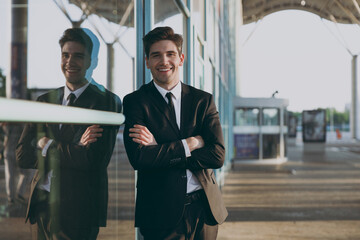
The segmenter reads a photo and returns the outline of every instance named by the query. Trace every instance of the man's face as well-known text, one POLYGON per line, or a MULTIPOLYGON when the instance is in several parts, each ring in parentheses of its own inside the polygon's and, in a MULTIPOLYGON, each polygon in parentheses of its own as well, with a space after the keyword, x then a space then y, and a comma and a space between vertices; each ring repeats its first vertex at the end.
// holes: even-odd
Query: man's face
POLYGON ((184 61, 184 54, 179 55, 177 48, 174 42, 167 40, 162 40, 155 43, 150 47, 149 56, 146 60, 147 67, 151 72, 155 82, 160 86, 170 91, 179 81, 179 66, 182 66, 184 61))
POLYGON ((87 81, 85 78, 85 74, 90 65, 90 57, 86 50, 84 46, 77 42, 69 41, 64 44, 61 50, 62 51, 61 62, 61 68, 64 75, 66 79, 66 84, 71 90, 75 90, 81 87, 87 83, 87 81))

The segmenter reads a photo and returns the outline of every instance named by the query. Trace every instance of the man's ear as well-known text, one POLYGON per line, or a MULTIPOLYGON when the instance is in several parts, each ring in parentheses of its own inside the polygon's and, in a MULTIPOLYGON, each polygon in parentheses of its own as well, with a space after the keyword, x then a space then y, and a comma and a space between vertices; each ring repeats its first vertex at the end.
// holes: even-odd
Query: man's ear
POLYGON ((183 66, 184 60, 185 57, 183 53, 180 55, 180 61, 179 66, 183 66))

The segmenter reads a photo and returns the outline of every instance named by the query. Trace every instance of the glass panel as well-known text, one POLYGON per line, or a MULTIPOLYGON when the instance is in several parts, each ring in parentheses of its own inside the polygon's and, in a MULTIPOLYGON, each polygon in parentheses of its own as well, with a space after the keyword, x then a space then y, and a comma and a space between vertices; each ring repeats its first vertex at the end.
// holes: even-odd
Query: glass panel
POLYGON ((213 67, 210 61, 207 61, 206 68, 205 74, 206 72, 206 74, 204 82, 204 90, 210 93, 213 93, 214 87, 214 80, 213 71, 213 67))
POLYGON ((200 89, 204 89, 204 65, 202 59, 201 60, 198 56, 196 59, 195 72, 195 87, 200 89))
POLYGON ((208 48, 207 46, 207 48, 209 57, 213 60, 214 60, 215 52, 215 32, 214 30, 216 26, 214 16, 214 9, 213 4, 211 1, 209 4, 207 19, 208 17, 206 26, 207 28, 207 37, 206 39, 208 48))
POLYGON ((257 108, 245 108, 241 109, 236 109, 235 112, 235 123, 233 123, 237 126, 258 126, 259 124, 259 109, 257 108))
POLYGON ((288 134, 284 134, 284 157, 286 158, 288 154, 288 142, 287 137, 288 139, 288 134))
POLYGON ((197 39, 197 41, 195 43, 195 55, 196 53, 198 57, 203 58, 204 55, 203 50, 203 45, 199 39, 197 39))
POLYGON ((275 108, 264 108, 263 111, 263 121, 262 125, 265 126, 278 126, 280 124, 279 117, 279 109, 275 108))
POLYGON ((5 73, 3 73, 3 71, 0 66, 0 97, 5 97, 6 95, 6 80, 5 73))
POLYGON ((184 31, 184 19, 183 15, 177 6, 174 1, 154 0, 154 29, 155 27, 164 26, 170 26, 176 33, 181 34, 183 35, 184 31))
POLYGON ((267 159, 276 158, 280 157, 280 135, 276 134, 271 134, 267 135, 263 135, 263 159, 267 159))
MULTIPOLYGON (((0 32, 4 34, 0 39, 0 59, 0 96, 4 95, 4 75, 8 77, 13 94, 9 97, 15 96, 29 99, 30 107, 20 107, 12 108, 22 113, 30 111, 30 115, 40 115, 44 120, 51 115, 55 115, 60 123, 68 116, 74 117, 79 109, 72 109, 72 112, 65 114, 61 111, 50 114, 47 110, 36 114, 33 107, 35 99, 41 95, 65 85, 65 78, 60 67, 62 57, 59 40, 65 30, 73 25, 54 1, 28 1, 28 15, 24 14, 28 22, 24 21, 27 26, 20 29, 27 29, 24 43, 10 46, 11 24, 9 16, 12 12, 11 1, 0 1, 0 32), (44 32, 44 20, 52 23, 51 27, 44 32), (25 87, 25 94, 21 95, 19 84, 25 87)), ((114 151, 106 150, 95 159, 104 163, 98 169, 96 163, 85 166, 60 167, 55 165, 46 166, 55 172, 61 169, 61 173, 53 175, 50 195, 57 191, 56 178, 62 181, 70 176, 73 180, 66 182, 60 182, 65 189, 73 189, 77 186, 77 197, 89 199, 100 199, 100 201, 84 201, 83 205, 77 203, 76 208, 87 207, 86 211, 82 211, 83 216, 93 214, 98 210, 103 217, 102 221, 106 221, 108 227, 101 228, 97 239, 134 239, 135 234, 134 221, 135 186, 135 172, 130 165, 126 155, 122 138, 122 128, 118 130, 113 128, 111 137, 105 137, 108 144, 103 149, 114 144, 114 151), (107 203, 102 212, 100 207, 103 203, 107 203), (97 206, 95 211, 88 206, 97 206)), ((92 31, 99 41, 98 65, 91 76, 87 79, 93 79, 107 89, 108 69, 112 76, 112 91, 122 99, 128 93, 133 91, 134 67, 134 58, 136 54, 134 20, 134 6, 132 0, 120 1, 103 1, 101 5, 113 10, 109 13, 101 12, 100 8, 94 11, 103 17, 91 15, 80 25, 92 31), (113 54, 109 54, 107 46, 111 46, 113 54)), ((0 208, 0 224, 13 227, 0 229, 0 239, 31 239, 30 227, 24 224, 28 198, 30 194, 30 185, 36 166, 40 172, 49 172, 39 165, 28 164, 32 169, 24 169, 17 166, 15 156, 15 150, 25 124, 20 124, 0 122, 0 208), (6 180, 4 174, 5 170, 8 174, 6 180)), ((51 161, 52 156, 59 156, 54 154, 51 145, 47 153, 47 158, 42 157, 42 152, 36 148, 39 139, 45 136, 54 140, 53 144, 61 143, 69 147, 69 152, 81 148, 76 145, 89 125, 84 123, 73 125, 69 131, 58 135, 62 128, 67 129, 64 123, 60 129, 59 124, 47 124, 41 123, 29 123, 35 128, 32 132, 36 137, 29 134, 30 144, 26 143, 34 157, 35 162, 51 161)), ((65 10, 73 20, 79 19, 83 13, 79 6, 87 6, 91 9, 93 1, 72 1, 73 5, 61 0, 65 10)), ((59 107, 63 99, 54 97, 45 100, 57 104, 50 107, 59 107)), ((66 200, 71 198, 70 194, 60 193, 57 199, 66 200)), ((59 212, 71 212, 70 208, 60 208, 59 212)), ((92 118, 83 114, 80 120, 92 118)), ((97 97, 103 96, 104 91, 99 91, 97 97)), ((20 122, 28 119, 19 117, 20 122)), ((109 110, 109 106, 100 107, 109 110)), ((30 158, 31 154, 23 155, 30 158)), ((97 149, 97 155, 101 150, 97 149)), ((38 196, 33 195, 34 199, 38 196)))
POLYGON ((193 1, 193 11, 192 15, 194 20, 194 23, 198 33, 201 37, 203 39, 205 39, 205 9, 204 0, 195 0, 197 1, 193 1))

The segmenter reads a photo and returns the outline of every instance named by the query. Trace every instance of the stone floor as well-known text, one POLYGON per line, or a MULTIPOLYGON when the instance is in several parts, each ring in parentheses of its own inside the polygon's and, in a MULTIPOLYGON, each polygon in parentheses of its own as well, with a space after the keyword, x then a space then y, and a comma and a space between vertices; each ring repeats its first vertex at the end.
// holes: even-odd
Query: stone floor
MULTIPOLYGON (((246 165, 239 162, 235 162, 230 172, 226 175, 225 184, 222 189, 224 200, 229 212, 229 216, 219 229, 219 240, 336 240, 360 240, 360 143, 348 141, 332 141, 325 144, 304 144, 295 140, 288 143, 288 161, 280 165, 246 165)), ((134 199, 134 173, 124 155, 123 149, 120 143, 109 167, 109 184, 110 194, 108 227, 101 229, 98 239, 102 240, 109 239, 135 239, 135 231, 133 227, 134 199)), ((30 239, 30 228, 28 224, 25 225, 23 215, 26 207, 19 203, 7 206, 4 184, 3 168, 0 167, 0 240, 30 239)))

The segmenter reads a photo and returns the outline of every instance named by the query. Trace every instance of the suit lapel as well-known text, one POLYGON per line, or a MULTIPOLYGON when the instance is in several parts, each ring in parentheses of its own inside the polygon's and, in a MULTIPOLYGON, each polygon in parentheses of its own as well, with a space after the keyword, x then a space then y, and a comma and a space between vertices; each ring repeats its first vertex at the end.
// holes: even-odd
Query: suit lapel
POLYGON ((94 86, 90 83, 89 85, 79 97, 74 103, 73 107, 89 108, 93 103, 92 99, 93 100, 96 96, 94 87, 95 88, 97 86, 94 86))
POLYGON ((182 135, 184 131, 184 126, 187 126, 189 122, 194 116, 192 115, 196 114, 192 111, 193 97, 190 93, 190 89, 187 85, 182 83, 181 102, 181 115, 180 130, 182 135))
POLYGON ((180 131, 177 125, 176 121, 172 120, 170 110, 165 100, 159 92, 154 85, 153 81, 149 83, 149 98, 151 98, 151 102, 153 102, 154 103, 155 107, 159 109, 159 112, 163 113, 168 121, 170 126, 171 126, 178 136, 180 137, 180 131))

